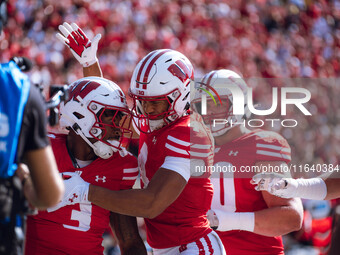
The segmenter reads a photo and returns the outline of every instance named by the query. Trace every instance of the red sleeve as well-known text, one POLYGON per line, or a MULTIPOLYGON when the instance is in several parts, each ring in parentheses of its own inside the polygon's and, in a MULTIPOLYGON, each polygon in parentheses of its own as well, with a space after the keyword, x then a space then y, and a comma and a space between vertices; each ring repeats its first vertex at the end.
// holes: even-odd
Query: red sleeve
POLYGON ((188 125, 182 125, 175 128, 170 131, 166 139, 167 139, 165 146, 166 154, 168 156, 185 158, 192 159, 200 159, 205 161, 206 165, 211 165, 212 163, 214 147, 213 143, 213 139, 209 130, 205 127, 203 123, 191 117, 188 125))
POLYGON ((168 156, 184 158, 190 158, 190 131, 189 127, 185 127, 181 126, 171 130, 168 134, 166 138, 165 149, 165 155, 168 156))
POLYGON ((139 173, 137 159, 133 156, 130 154, 126 156, 123 159, 125 163, 124 165, 122 178, 121 189, 120 187, 121 190, 126 189, 131 189, 133 186, 134 185, 139 173))
POLYGON ((257 133, 256 142, 256 161, 283 161, 287 163, 291 162, 291 149, 287 141, 280 135, 274 132, 266 131, 261 132, 257 133))

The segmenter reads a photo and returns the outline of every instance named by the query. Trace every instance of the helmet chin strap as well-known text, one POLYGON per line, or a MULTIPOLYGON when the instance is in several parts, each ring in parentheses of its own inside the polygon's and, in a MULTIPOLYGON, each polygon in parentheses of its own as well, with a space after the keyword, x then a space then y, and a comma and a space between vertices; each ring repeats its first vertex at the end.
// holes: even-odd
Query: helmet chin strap
POLYGON ((83 133, 81 130, 77 130, 76 133, 81 136, 86 143, 92 148, 95 154, 101 158, 106 159, 110 158, 113 154, 113 153, 117 151, 117 149, 106 144, 100 141, 98 141, 92 144, 89 140, 83 133))
POLYGON ((100 141, 98 141, 93 144, 95 148, 94 151, 95 154, 100 157, 104 159, 106 159, 110 158, 113 154, 113 153, 117 151, 117 149, 106 144, 100 141))

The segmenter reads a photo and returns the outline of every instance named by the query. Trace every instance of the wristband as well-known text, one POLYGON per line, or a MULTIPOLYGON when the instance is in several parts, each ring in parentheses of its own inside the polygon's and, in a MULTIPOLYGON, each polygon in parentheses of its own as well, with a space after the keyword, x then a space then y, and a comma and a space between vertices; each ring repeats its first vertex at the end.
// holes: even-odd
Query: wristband
POLYGON ((327 194, 327 187, 323 179, 319 178, 312 178, 310 179, 297 179, 298 183, 298 186, 296 192, 296 197, 297 197, 314 200, 324 200, 327 194))
POLYGON ((233 213, 229 212, 224 212, 220 210, 214 210, 215 213, 219 221, 219 224, 217 228, 218 232, 219 231, 242 230, 252 232, 254 231, 255 223, 255 219, 254 212, 237 212, 233 213))
POLYGON ((97 56, 94 60, 87 62, 86 61, 83 65, 83 67, 88 67, 94 64, 98 61, 97 56))

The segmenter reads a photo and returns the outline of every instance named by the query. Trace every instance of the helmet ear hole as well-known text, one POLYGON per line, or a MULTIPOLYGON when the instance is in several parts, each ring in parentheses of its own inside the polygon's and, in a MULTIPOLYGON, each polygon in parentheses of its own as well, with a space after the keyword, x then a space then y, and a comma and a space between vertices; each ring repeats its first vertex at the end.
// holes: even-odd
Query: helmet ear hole
POLYGON ((190 93, 190 90, 184 97, 182 100, 183 101, 185 101, 188 97, 190 93))
POLYGON ((167 98, 170 104, 174 103, 173 102, 173 101, 168 95, 167 98))
POLYGON ((243 119, 247 120, 248 119, 250 118, 251 114, 251 113, 247 105, 244 106, 245 111, 245 115, 244 113, 243 119))
POLYGON ((78 119, 82 119, 85 117, 81 114, 76 112, 73 112, 73 115, 78 119))
POLYGON ((141 100, 136 100, 136 104, 137 114, 141 114, 144 115, 144 110, 143 112, 142 104, 141 100))
POLYGON ((190 106, 190 103, 188 101, 186 105, 184 108, 185 111, 189 110, 190 106))

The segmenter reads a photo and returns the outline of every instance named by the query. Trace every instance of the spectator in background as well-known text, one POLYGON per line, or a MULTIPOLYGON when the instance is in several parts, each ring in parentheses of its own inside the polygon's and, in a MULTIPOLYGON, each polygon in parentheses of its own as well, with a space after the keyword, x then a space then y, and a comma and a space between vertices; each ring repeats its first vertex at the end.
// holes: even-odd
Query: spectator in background
MULTIPOLYGON (((270 1, 233 1, 229 0, 221 2, 201 1, 188 2, 163 0, 156 3, 149 1, 113 1, 103 0, 94 2, 88 1, 13 1, 9 6, 9 20, 8 25, 2 36, 0 44, 0 59, 5 60, 14 55, 28 55, 38 63, 31 73, 36 77, 48 77, 55 84, 69 83, 82 76, 81 70, 73 64, 74 59, 61 43, 55 43, 54 34, 61 21, 76 21, 82 27, 86 27, 85 32, 93 38, 92 31, 103 35, 98 56, 106 77, 119 83, 125 93, 128 89, 130 77, 138 60, 148 52, 158 48, 172 48, 190 56, 195 67, 197 78, 208 70, 223 68, 233 69, 243 74, 245 78, 254 77, 272 78, 295 77, 315 78, 320 77, 338 77, 340 73, 340 5, 338 1, 270 1)), ((334 163, 339 161, 340 150, 339 122, 340 101, 336 99, 340 92, 340 87, 330 83, 313 86, 310 81, 301 84, 309 89, 315 86, 315 93, 312 93, 311 105, 319 115, 302 121, 301 132, 294 132, 282 127, 278 131, 286 137, 295 156, 292 163, 305 162, 311 164, 318 162, 334 163)), ((255 101, 266 102, 263 86, 256 86, 255 101)), ((40 79, 45 87, 49 86, 48 80, 40 79)))

